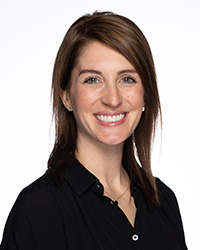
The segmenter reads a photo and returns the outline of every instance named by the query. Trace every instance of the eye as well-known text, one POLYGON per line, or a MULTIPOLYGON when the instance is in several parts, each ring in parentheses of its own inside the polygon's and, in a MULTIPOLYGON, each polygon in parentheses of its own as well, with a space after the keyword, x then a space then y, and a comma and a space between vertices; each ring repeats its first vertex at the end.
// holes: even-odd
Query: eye
POLYGON ((125 83, 136 83, 136 80, 134 78, 130 77, 124 77, 121 81, 125 83))
POLYGON ((98 79, 93 77, 89 77, 91 78, 86 78, 88 79, 84 80, 84 83, 90 83, 91 84, 99 82, 98 81, 98 79))

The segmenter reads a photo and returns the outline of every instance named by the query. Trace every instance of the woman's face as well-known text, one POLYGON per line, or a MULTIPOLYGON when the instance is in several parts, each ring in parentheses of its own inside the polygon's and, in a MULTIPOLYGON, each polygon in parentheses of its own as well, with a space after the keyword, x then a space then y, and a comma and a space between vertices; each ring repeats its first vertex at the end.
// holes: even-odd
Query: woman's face
POLYGON ((83 143, 92 142, 113 145, 122 144, 134 131, 139 122, 144 104, 144 89, 140 78, 133 66, 123 55, 106 45, 97 41, 93 41, 84 47, 78 59, 78 63, 72 72, 71 81, 71 88, 69 92, 65 91, 61 92, 61 97, 65 106, 71 106, 77 125, 77 139, 83 143))

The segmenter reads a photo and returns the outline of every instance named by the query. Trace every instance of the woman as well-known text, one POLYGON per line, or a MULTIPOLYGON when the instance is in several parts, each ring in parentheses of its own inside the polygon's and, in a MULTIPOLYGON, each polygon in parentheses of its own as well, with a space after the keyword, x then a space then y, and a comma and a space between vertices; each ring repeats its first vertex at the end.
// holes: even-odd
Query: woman
POLYGON ((10 214, 6 224, 1 249, 37 250, 96 249, 123 249, 182 250, 187 249, 185 242, 181 218, 176 198, 173 192, 158 179, 152 176, 151 167, 151 144, 157 120, 161 112, 153 60, 149 46, 143 34, 133 22, 124 17, 111 13, 105 13, 95 12, 94 14, 81 17, 73 24, 65 36, 57 55, 54 69, 52 89, 56 131, 56 138, 54 147, 48 162, 48 170, 46 174, 26 188, 21 192, 10 214))

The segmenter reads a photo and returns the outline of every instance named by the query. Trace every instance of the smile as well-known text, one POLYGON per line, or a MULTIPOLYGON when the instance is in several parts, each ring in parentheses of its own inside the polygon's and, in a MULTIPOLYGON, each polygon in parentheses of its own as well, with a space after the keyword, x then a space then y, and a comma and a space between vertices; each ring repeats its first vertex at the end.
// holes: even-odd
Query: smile
POLYGON ((118 115, 112 115, 114 116, 108 115, 109 116, 105 115, 96 115, 96 117, 99 121, 107 123, 111 123, 120 121, 121 120, 125 117, 125 114, 120 114, 118 115))

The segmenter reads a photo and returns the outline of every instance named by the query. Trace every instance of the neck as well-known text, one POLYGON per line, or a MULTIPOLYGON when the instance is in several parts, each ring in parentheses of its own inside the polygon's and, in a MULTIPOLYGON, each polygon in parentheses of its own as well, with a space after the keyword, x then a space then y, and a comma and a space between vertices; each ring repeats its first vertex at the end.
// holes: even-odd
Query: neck
POLYGON ((118 185, 120 186, 124 184, 125 175, 125 171, 122 166, 123 143, 116 145, 106 145, 99 142, 95 142, 86 140, 82 140, 79 138, 77 145, 76 157, 84 167, 90 171, 93 174, 102 182, 104 186, 110 187, 113 185, 118 185))

